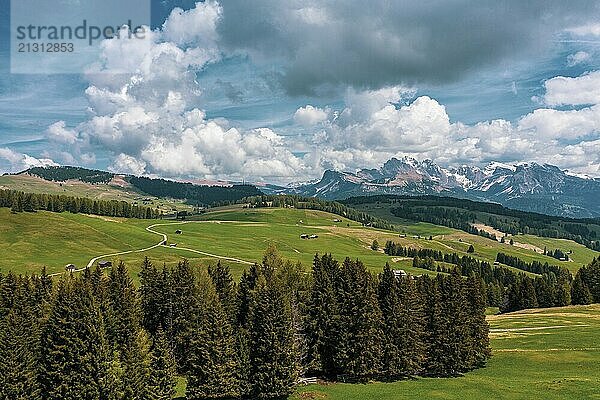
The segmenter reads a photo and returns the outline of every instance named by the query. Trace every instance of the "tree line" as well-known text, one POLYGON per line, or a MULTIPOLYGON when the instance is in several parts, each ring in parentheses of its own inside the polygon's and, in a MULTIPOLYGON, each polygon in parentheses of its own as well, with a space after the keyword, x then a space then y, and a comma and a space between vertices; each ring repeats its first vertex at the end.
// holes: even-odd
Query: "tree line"
POLYGON ((355 197, 344 200, 343 203, 350 206, 359 204, 378 203, 390 204, 392 213, 396 216, 416 221, 430 222, 463 230, 471 233, 494 238, 489 234, 477 230, 470 224, 478 220, 505 233, 515 235, 521 233, 545 237, 569 239, 581 244, 593 250, 600 251, 600 220, 590 218, 580 219, 548 215, 511 209, 505 207, 499 204, 448 197, 428 195, 424 196, 377 195, 355 197))
POLYGON ((510 266, 525 271, 537 274, 546 274, 551 272, 557 275, 561 275, 567 273, 566 269, 559 266, 554 265, 550 265, 548 262, 542 263, 534 259, 531 263, 529 263, 515 256, 508 255, 501 252, 499 252, 496 257, 496 261, 502 264, 510 266))
POLYGON ((284 398, 293 392, 299 376, 317 375, 328 379, 364 382, 371 379, 392 380, 415 376, 454 376, 484 365, 490 354, 482 280, 474 276, 463 278, 457 272, 435 277, 396 277, 388 265, 379 275, 372 275, 360 261, 347 259, 340 263, 330 255, 315 256, 311 274, 307 274, 301 265, 282 260, 274 248, 269 248, 261 261, 244 272, 236 284, 227 266, 219 264, 198 271, 184 260, 172 267, 156 267, 146 258, 141 267, 139 288, 135 287, 125 265, 121 263, 106 275, 99 269, 51 280, 44 272, 39 276, 17 276, 11 273, 0 279, 0 398, 23 399, 168 399, 173 397, 177 374, 187 377, 187 399, 252 398, 284 398))
POLYGON ((48 166, 46 167, 34 167, 27 170, 26 173, 37 176, 48 181, 63 182, 73 179, 79 180, 83 182, 94 184, 107 184, 114 178, 114 174, 109 172, 97 170, 93 170, 80 167, 64 166, 48 166))
POLYGON ((141 191, 150 195, 161 197, 187 200, 188 204, 209 206, 220 204, 229 204, 249 196, 260 195, 263 193, 254 186, 250 185, 215 186, 197 185, 187 182, 179 182, 163 179, 158 179, 143 177, 127 176, 126 180, 135 187, 141 191))
POLYGON ((559 307, 571 304, 590 304, 600 297, 587 296, 588 286, 600 296, 600 271, 595 267, 597 260, 593 261, 590 266, 581 268, 574 280, 568 269, 535 261, 528 263, 516 257, 498 253, 496 262, 538 275, 533 276, 517 272, 500 265, 491 265, 487 261, 482 261, 467 255, 461 256, 455 253, 445 253, 432 249, 417 249, 400 245, 392 241, 388 241, 384 248, 386 254, 413 258, 413 267, 426 269, 444 273, 451 273, 454 269, 464 276, 474 275, 482 279, 485 293, 486 305, 492 307, 499 307, 501 312, 510 312, 530 308, 538 308, 559 307))
POLYGON ((366 226, 370 226, 381 229, 394 230, 394 226, 387 221, 383 219, 375 217, 347 206, 339 202, 310 197, 306 197, 297 195, 262 195, 260 196, 252 196, 239 201, 239 203, 246 203, 253 207, 291 207, 299 209, 307 209, 323 211, 341 216, 360 223, 366 226))
POLYGON ((109 200, 101 200, 82 197, 78 197, 55 194, 48 194, 28 193, 20 191, 4 189, 0 189, 0 207, 10 208, 12 212, 16 213, 25 212, 34 212, 40 210, 61 213, 61 212, 80 213, 104 216, 117 217, 149 219, 157 218, 161 215, 159 210, 144 206, 134 205, 125 201, 109 200))

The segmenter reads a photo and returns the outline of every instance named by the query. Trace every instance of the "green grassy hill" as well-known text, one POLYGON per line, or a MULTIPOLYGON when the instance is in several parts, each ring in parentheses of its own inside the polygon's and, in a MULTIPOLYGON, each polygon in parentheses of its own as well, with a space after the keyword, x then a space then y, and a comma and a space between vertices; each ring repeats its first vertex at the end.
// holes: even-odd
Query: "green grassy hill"
MULTIPOLYGON (((455 230, 428 224, 419 224, 416 232, 411 224, 406 226, 407 237, 399 237, 399 233, 364 227, 353 221, 325 212, 301 209, 279 208, 249 209, 234 206, 217 209, 197 217, 194 221, 171 221, 112 218, 64 213, 60 214, 44 212, 12 214, 9 209, 0 209, 0 255, 0 271, 12 270, 19 273, 37 273, 44 264, 50 273, 62 272, 68 262, 82 269, 93 257, 125 252, 130 253, 104 257, 115 262, 124 260, 135 274, 142 258, 147 255, 157 263, 174 263, 184 257, 199 265, 215 263, 220 256, 230 264, 236 277, 250 263, 260 260, 265 249, 271 243, 276 245, 285 258, 301 262, 306 268, 310 268, 314 254, 328 252, 340 259, 344 257, 359 258, 373 271, 380 271, 387 261, 414 274, 430 273, 421 269, 413 269, 412 260, 386 256, 382 251, 372 251, 370 246, 374 238, 383 246, 387 240, 393 240, 405 246, 436 249, 448 253, 456 252, 464 256, 471 243, 475 248, 474 257, 492 262, 499 251, 530 261, 535 259, 553 264, 562 264, 573 271, 594 258, 594 253, 573 242, 567 243, 574 248, 577 261, 561 263, 553 258, 541 255, 530 249, 512 246, 455 230), (141 252, 135 251, 157 245, 162 239, 162 234, 167 235, 168 245, 141 252), (300 239, 301 234, 318 235, 317 239, 300 239), (153 224, 152 232, 145 229, 153 224), (177 247, 169 247, 176 242, 177 247)), ((528 237, 529 242, 559 240, 528 237)))
POLYGON ((299 389, 296 399, 392 400, 411 399, 548 399, 593 399, 599 396, 598 388, 600 383, 600 346, 600 305, 592 305, 545 309, 527 310, 519 312, 487 317, 491 327, 490 337, 493 354, 487 367, 468 373, 464 377, 443 379, 439 378, 430 379, 422 378, 392 383, 375 383, 363 385, 336 384, 314 385, 299 389))

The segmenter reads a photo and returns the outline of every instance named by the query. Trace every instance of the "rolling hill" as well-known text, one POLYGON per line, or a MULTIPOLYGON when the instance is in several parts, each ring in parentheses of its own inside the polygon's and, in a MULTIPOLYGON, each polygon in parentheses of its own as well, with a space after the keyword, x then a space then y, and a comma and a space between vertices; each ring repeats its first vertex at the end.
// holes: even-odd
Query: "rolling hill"
POLYGON ((573 248, 573 261, 562 262, 534 251, 535 245, 521 246, 495 242, 483 237, 448 228, 425 223, 409 223, 397 227, 406 233, 400 238, 397 232, 371 228, 337 215, 315 210, 282 208, 269 208, 247 209, 240 205, 219 208, 185 221, 110 218, 80 214, 39 212, 12 214, 8 208, 0 208, 0 219, 4 222, 0 228, 0 271, 12 270, 19 273, 35 273, 46 265, 49 273, 63 272, 65 264, 72 263, 79 268, 84 267, 94 258, 126 261, 134 273, 145 255, 159 262, 175 263, 185 256, 197 265, 207 265, 220 259, 230 263, 235 274, 239 275, 248 264, 259 261, 265 248, 270 244, 276 245, 284 258, 300 262, 309 269, 315 253, 331 252, 337 257, 360 258, 372 271, 379 271, 387 261, 399 268, 419 274, 431 272, 412 268, 412 260, 388 256, 381 251, 373 251, 370 247, 374 239, 383 245, 389 240, 414 248, 428 248, 466 256, 470 244, 475 248, 474 257, 493 263, 498 252, 515 256, 529 262, 535 260, 563 266, 573 271, 590 262, 596 253, 574 242, 528 236, 522 243, 535 243, 540 239, 553 246, 573 248), (316 239, 300 239, 301 234, 318 235, 316 239), (161 245, 165 234, 168 245, 161 245), (176 242, 178 247, 169 247, 176 242))

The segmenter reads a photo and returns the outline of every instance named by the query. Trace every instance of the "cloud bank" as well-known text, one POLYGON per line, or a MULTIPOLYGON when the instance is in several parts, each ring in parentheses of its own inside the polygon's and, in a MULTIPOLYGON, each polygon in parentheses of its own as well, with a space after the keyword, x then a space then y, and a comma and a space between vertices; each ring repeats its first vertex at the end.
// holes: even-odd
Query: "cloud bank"
MULTIPOLYGON (((46 137, 58 150, 55 158, 84 163, 92 160, 95 148, 111 152, 111 171, 182 178, 205 178, 261 180, 283 183, 320 176, 324 168, 355 169, 379 165, 393 156, 404 155, 433 159, 442 164, 483 163, 494 160, 548 162, 574 171, 600 175, 600 71, 595 71, 575 77, 555 77, 544 82, 543 106, 513 122, 500 119, 472 124, 453 121, 443 104, 429 96, 418 96, 414 85, 401 85, 397 82, 442 82, 457 79, 463 72, 533 47, 550 31, 585 25, 590 13, 576 11, 559 1, 503 2, 479 6, 469 2, 434 2, 435 7, 403 2, 378 2, 366 8, 364 2, 268 1, 241 2, 233 1, 206 1, 187 11, 174 8, 164 25, 147 36, 146 41, 123 38, 105 41, 101 60, 87 71, 88 120, 72 128, 61 120, 47 128, 46 137), (196 75, 210 65, 233 53, 249 54, 256 62, 278 62, 283 68, 282 80, 290 93, 309 91, 325 85, 345 87, 343 107, 318 107, 308 104, 295 110, 288 118, 303 135, 289 136, 273 128, 243 129, 222 118, 209 119, 199 102, 204 89, 196 75), (106 69, 129 70, 135 65, 136 74, 96 74, 106 69), (531 24, 542 12, 546 24, 531 24), (451 10, 462 18, 447 18, 451 10)), ((9 155, 14 162, 24 164, 22 156, 9 155)), ((589 9, 597 9, 597 2, 589 2, 589 9)))

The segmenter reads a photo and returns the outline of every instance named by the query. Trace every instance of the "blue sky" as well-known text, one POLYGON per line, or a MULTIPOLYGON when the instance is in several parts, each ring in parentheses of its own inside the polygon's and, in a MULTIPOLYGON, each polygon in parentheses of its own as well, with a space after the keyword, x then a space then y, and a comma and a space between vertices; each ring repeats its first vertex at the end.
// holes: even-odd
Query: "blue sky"
POLYGON ((487 7, 462 1, 434 2, 425 7, 409 2, 373 1, 367 10, 361 1, 211 1, 197 5, 191 1, 152 1, 152 27, 157 33, 150 50, 160 53, 165 44, 175 50, 135 76, 101 79, 80 74, 46 75, 10 75, 10 22, 9 1, 0 1, 0 171, 14 171, 38 163, 52 162, 166 177, 194 179, 250 179, 282 183, 318 177, 325 168, 352 169, 377 166, 393 155, 431 158, 443 165, 473 164, 482 165, 493 160, 508 162, 534 161, 551 163, 570 170, 600 177, 600 105, 593 93, 600 88, 600 27, 598 3, 582 1, 565 6, 553 1, 528 2, 501 1, 487 7), (126 92, 126 100, 114 98, 126 92))

